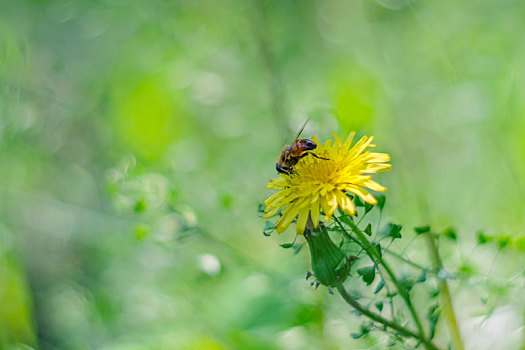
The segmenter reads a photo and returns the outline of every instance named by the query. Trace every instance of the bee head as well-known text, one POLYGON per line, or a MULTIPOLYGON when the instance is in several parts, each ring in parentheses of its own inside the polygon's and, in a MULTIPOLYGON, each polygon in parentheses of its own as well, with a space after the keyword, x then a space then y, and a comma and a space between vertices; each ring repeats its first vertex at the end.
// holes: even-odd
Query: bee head
POLYGON ((307 150, 312 150, 316 148, 317 146, 318 145, 314 142, 310 140, 305 140, 305 141, 304 145, 307 150))
POLYGON ((279 173, 284 174, 288 174, 289 176, 291 169, 289 168, 280 166, 278 162, 276 165, 276 169, 279 173))

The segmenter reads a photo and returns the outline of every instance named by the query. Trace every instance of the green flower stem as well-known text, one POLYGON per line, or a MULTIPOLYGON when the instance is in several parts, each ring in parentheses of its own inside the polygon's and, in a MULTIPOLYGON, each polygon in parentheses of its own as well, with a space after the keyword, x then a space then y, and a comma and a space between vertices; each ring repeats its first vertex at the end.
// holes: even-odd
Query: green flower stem
POLYGON ((401 325, 395 322, 388 320, 364 307, 351 296, 345 289, 342 284, 341 284, 336 287, 343 299, 351 306, 362 314, 375 321, 398 332, 404 336, 408 337, 413 338, 424 344, 427 349, 434 350, 439 350, 433 343, 420 334, 408 329, 401 325))
MULTIPOLYGON (((440 299, 441 306, 451 335, 453 348, 456 350, 463 350, 464 347, 454 311, 451 297, 446 279, 439 279, 440 299)), ((436 242, 434 236, 430 233, 426 234, 426 235, 435 270, 437 274, 443 267, 436 242)))
MULTIPOLYGON (((370 250, 365 247, 362 242, 357 239, 349 234, 348 233, 344 227, 339 219, 335 216, 333 216, 333 217, 335 221, 341 229, 344 236, 348 239, 353 241, 359 245, 366 253, 374 263, 376 267, 377 267, 377 263, 375 259, 374 255, 371 254, 370 250)), ((394 318, 394 309, 392 297, 390 299, 390 304, 391 308, 392 318, 394 318)), ((378 267, 377 270, 383 280, 384 281, 386 280, 385 279, 381 270, 378 267)), ((387 289, 389 295, 390 293, 389 286, 385 284, 385 285, 387 289)))
POLYGON ((366 236, 353 222, 349 221, 348 223, 357 237, 361 242, 369 254, 374 257, 379 264, 384 268, 386 272, 389 276, 392 282, 396 287, 400 295, 404 300, 417 328, 421 338, 426 339, 425 333, 423 327, 414 307, 410 299, 409 295, 406 291, 401 285, 390 267, 387 262, 383 259, 381 255, 372 245, 366 236))

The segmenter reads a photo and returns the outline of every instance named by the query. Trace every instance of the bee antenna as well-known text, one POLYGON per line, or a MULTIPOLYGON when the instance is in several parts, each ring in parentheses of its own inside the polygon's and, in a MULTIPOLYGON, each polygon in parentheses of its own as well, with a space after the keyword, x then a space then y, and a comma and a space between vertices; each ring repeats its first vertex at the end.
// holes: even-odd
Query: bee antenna
POLYGON ((295 139, 296 140, 298 140, 299 137, 306 126, 310 119, 309 117, 304 123, 300 129, 297 133, 295 139))

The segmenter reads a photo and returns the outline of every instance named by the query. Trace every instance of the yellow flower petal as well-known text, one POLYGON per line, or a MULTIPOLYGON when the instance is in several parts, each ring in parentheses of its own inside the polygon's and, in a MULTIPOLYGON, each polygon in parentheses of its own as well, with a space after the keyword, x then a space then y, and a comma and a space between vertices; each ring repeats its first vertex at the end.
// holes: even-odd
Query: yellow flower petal
POLYGON ((278 208, 275 208, 270 211, 262 216, 263 219, 267 219, 273 216, 277 213, 280 208, 281 207, 276 207, 278 208))
POLYGON ((310 208, 308 207, 303 207, 299 212, 298 220, 297 223, 296 228, 296 232, 298 235, 302 235, 304 233, 307 220, 309 216, 310 208))
POLYGON ((311 210, 310 215, 311 213, 311 218, 315 228, 317 228, 319 222, 320 212, 320 206, 318 198, 316 201, 314 201, 311 205, 311 210))
POLYGON ((365 182, 361 184, 362 185, 374 191, 385 191, 386 189, 387 188, 383 186, 372 180, 369 180, 365 182))
POLYGON ((325 211, 326 221, 328 221, 332 216, 334 212, 337 208, 337 199, 335 193, 339 192, 337 191, 332 191, 327 194, 327 198, 326 202, 327 206, 327 210, 325 211))
POLYGON ((347 187, 347 190, 357 195, 364 201, 370 204, 376 204, 377 200, 369 193, 365 190, 357 186, 352 185, 347 187))
POLYGON ((340 207, 346 212, 350 215, 354 215, 355 213, 355 208, 352 201, 350 199, 346 194, 340 191, 336 192, 337 201, 340 207))

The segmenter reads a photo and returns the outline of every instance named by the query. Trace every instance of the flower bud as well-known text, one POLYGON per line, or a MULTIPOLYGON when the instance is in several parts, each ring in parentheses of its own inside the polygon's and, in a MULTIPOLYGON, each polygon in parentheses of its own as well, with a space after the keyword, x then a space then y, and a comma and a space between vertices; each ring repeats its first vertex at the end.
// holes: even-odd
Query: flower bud
POLYGON ((307 224, 304 234, 310 249, 312 269, 315 276, 318 282, 326 286, 336 286, 344 282, 348 276, 350 271, 350 261, 345 255, 334 243, 331 239, 325 227, 320 224, 317 229, 307 224))

